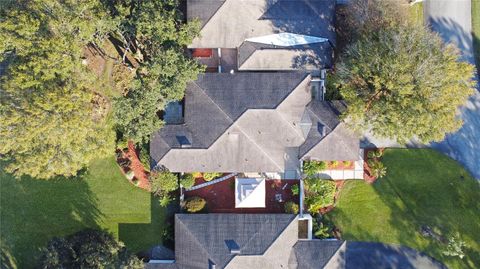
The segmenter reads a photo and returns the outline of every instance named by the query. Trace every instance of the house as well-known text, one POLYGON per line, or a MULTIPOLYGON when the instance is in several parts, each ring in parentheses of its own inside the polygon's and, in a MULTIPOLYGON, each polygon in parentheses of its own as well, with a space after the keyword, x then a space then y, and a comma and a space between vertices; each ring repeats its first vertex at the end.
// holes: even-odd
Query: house
POLYGON ((196 38, 189 47, 195 54, 214 58, 213 66, 205 62, 209 67, 217 67, 220 72, 229 72, 233 70, 249 71, 310 70, 320 70, 332 67, 333 49, 335 42, 335 30, 334 26, 335 6, 335 0, 191 0, 187 0, 187 19, 192 20, 196 19, 200 20, 201 26, 200 37, 196 38))
POLYGON ((270 178, 287 179, 299 178, 301 160, 331 160, 354 161, 359 159, 359 139, 337 118, 345 108, 345 104, 339 101, 328 102, 324 100, 325 69, 331 68, 335 41, 334 17, 335 9, 335 0, 187 0, 187 20, 199 19, 202 27, 200 34, 191 44, 192 55, 216 72, 203 74, 195 81, 188 84, 183 102, 176 102, 167 106, 163 118, 167 124, 160 130, 152 135, 149 145, 153 168, 165 168, 173 172, 219 172, 266 173, 270 178))
POLYGON ((256 268, 315 269, 319 268, 344 269, 399 268, 405 269, 414 268, 435 269, 446 268, 442 264, 423 254, 409 248, 377 243, 355 242, 336 240, 322 240, 312 239, 300 229, 302 222, 309 219, 302 219, 295 215, 287 214, 176 214, 175 219, 175 260, 152 260, 146 264, 146 269, 221 269, 225 268, 235 269, 256 268))
POLYGON ((226 73, 208 73, 200 75, 198 79, 188 85, 185 96, 183 122, 166 125, 152 136, 150 144, 150 153, 155 167, 165 167, 172 172, 258 172, 269 173, 273 178, 292 179, 298 178, 300 160, 305 159, 328 160, 357 160, 359 156, 359 139, 337 118, 346 107, 341 101, 328 102, 312 97, 312 75, 304 72, 239 72, 234 74, 226 73))

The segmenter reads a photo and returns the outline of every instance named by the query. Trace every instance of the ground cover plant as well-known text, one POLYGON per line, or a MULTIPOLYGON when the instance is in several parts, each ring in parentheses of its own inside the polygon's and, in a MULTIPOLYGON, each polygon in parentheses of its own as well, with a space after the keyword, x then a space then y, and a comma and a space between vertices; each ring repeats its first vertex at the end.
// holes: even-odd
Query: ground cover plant
POLYGON ((312 213, 316 213, 322 208, 333 205, 335 196, 336 188, 334 181, 315 178, 313 177, 309 177, 304 180, 305 198, 305 203, 308 209, 312 213))
POLYGON ((377 241, 405 245, 424 252, 443 262, 450 268, 477 268, 480 264, 480 232, 480 214, 480 186, 457 162, 433 150, 386 149, 382 160, 389 169, 386 176, 373 184, 369 184, 362 181, 353 180, 347 181, 341 190, 334 210, 327 214, 333 221, 336 227, 340 229, 343 239, 365 241, 377 241), (462 260, 459 255, 465 255, 462 260))
POLYGON ((52 238, 65 236, 86 228, 105 229, 113 234, 117 238, 125 243, 126 247, 134 253, 147 249, 162 242, 162 230, 166 229, 165 223, 166 209, 160 206, 159 201, 146 191, 134 187, 126 180, 116 164, 113 158, 94 161, 80 176, 73 179, 58 178, 46 181, 23 177, 19 180, 0 169, 0 224, 1 264, 12 264, 19 268, 33 268, 41 255, 40 250, 52 238))

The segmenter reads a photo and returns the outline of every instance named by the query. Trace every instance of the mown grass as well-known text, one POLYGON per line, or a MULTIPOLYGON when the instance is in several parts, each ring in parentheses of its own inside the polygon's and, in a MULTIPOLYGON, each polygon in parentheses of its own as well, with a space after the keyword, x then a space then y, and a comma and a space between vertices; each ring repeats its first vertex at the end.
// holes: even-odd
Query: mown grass
POLYGON ((480 0, 472 0, 471 4, 472 6, 472 32, 473 44, 475 61, 476 61, 477 72, 480 77, 480 0))
POLYGON ((383 160, 388 170, 386 177, 371 185, 357 180, 348 181, 341 191, 336 208, 329 215, 342 232, 344 239, 351 240, 384 242, 405 245, 424 252, 446 264, 450 268, 480 268, 480 204, 480 184, 472 177, 457 163, 451 159, 432 150, 387 149, 385 153, 383 160), (421 226, 429 226, 447 239, 451 234, 458 234, 467 244, 466 255, 463 259, 445 256, 442 252, 445 248, 446 244, 429 237, 421 236, 421 226))
POLYGON ((64 236, 88 227, 100 229, 106 229, 125 242, 127 247, 135 252, 147 249, 154 245, 162 243, 162 231, 165 227, 165 209, 160 207, 157 200, 152 198, 149 192, 136 188, 128 182, 121 173, 113 158, 94 161, 83 175, 68 179, 41 180, 24 177, 20 179, 16 179, 0 170, 0 191, 1 196, 0 213, 1 262, 9 268, 34 268, 39 258, 41 248, 54 236, 64 236))

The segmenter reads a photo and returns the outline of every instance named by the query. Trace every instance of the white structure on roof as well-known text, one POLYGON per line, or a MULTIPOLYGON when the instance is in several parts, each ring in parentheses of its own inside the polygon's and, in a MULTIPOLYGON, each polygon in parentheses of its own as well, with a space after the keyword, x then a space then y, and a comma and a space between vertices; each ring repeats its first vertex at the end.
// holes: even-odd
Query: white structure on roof
POLYGON ((282 46, 290 46, 303 45, 315 43, 326 42, 329 40, 325 38, 306 35, 295 34, 291 33, 277 33, 279 34, 274 34, 257 37, 249 38, 245 40, 256 43, 260 43, 269 45, 282 46))
POLYGON ((235 178, 235 208, 265 208, 265 199, 266 195, 265 180, 264 178, 235 178))

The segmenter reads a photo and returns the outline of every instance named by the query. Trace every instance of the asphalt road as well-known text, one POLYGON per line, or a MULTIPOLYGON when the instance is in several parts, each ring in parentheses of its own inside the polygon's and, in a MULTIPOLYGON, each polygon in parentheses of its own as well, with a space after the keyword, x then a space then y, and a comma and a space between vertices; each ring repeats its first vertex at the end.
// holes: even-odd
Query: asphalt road
MULTIPOLYGON (((463 60, 474 64, 473 49, 471 31, 471 0, 426 0, 424 3, 424 12, 425 22, 447 42, 454 43, 461 51, 463 60)), ((461 116, 464 122, 463 127, 455 133, 447 135, 446 139, 439 143, 434 143, 430 146, 444 153, 463 164, 477 179, 480 179, 480 85, 477 85, 477 91, 461 109, 461 116)))

